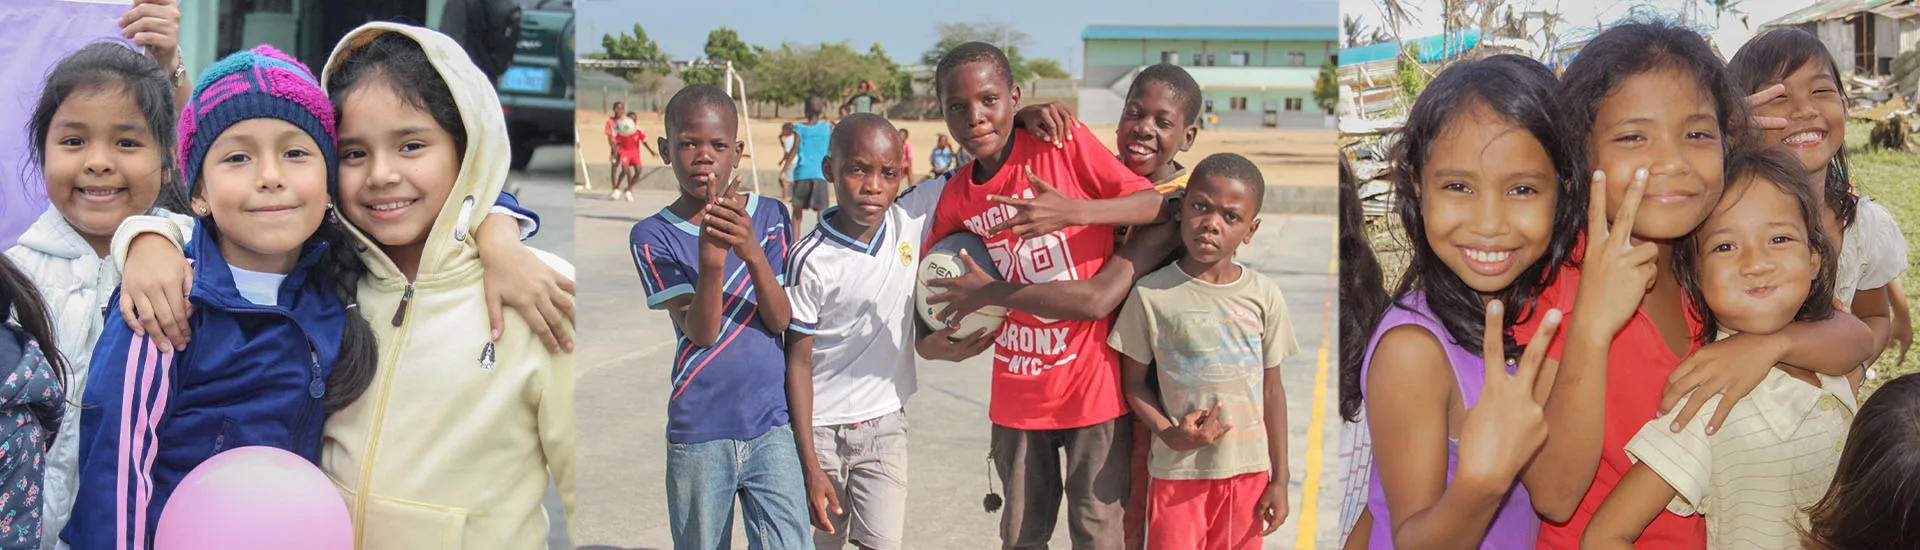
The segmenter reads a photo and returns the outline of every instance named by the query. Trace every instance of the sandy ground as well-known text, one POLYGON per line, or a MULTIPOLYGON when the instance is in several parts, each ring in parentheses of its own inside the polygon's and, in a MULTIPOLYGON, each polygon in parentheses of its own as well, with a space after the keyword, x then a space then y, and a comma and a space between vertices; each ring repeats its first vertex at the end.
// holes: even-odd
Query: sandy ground
MULTIPOLYGON (((1332 130, 1265 129, 1219 129, 1201 131, 1189 150, 1175 158, 1188 167, 1211 154, 1229 152, 1246 156, 1259 166, 1269 186, 1333 188, 1337 182, 1337 132, 1332 130)), ((609 146, 603 138, 605 123, 610 114, 584 110, 576 112, 577 130, 582 154, 588 163, 602 162, 610 156, 609 146)), ((924 174, 931 169, 927 156, 935 146, 938 134, 946 133, 945 123, 935 120, 895 120, 895 126, 907 130, 914 155, 915 174, 924 174)), ((758 154, 758 168, 771 171, 778 162, 780 149, 779 130, 782 123, 800 121, 794 118, 756 119, 751 120, 752 151, 758 154)), ((649 144, 657 146, 655 140, 665 131, 659 113, 643 112, 640 116, 640 127, 649 137, 649 144)), ((1114 150, 1115 123, 1088 124, 1109 150, 1114 150)), ((646 157, 642 164, 654 165, 659 161, 646 157)))

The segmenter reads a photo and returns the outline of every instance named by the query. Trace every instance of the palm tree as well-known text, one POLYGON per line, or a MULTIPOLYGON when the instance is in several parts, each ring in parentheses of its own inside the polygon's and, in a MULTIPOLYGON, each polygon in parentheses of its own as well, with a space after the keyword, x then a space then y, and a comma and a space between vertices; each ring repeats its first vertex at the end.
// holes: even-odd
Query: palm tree
MULTIPOLYGON (((1343 28, 1346 41, 1345 47, 1355 47, 1363 44, 1364 37, 1362 36, 1369 34, 1369 27, 1354 14, 1348 14, 1343 17, 1343 28)), ((1373 34, 1378 34, 1376 29, 1373 34)))

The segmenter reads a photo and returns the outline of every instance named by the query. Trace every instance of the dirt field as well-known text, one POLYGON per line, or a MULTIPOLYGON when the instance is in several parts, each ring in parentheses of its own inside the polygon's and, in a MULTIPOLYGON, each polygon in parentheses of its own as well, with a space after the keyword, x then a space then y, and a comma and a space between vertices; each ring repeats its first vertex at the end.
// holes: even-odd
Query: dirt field
MULTIPOLYGON (((1333 188, 1337 174, 1337 132, 1332 130, 1258 129, 1202 130, 1189 151, 1177 156, 1182 164, 1189 166, 1213 153, 1230 152, 1246 156, 1260 166, 1268 186, 1333 188)), ((782 123, 799 119, 752 119, 752 151, 758 154, 759 160, 743 159, 743 165, 756 164, 763 170, 771 170, 778 162, 780 153, 779 130, 782 123)), ((604 135, 604 124, 610 114, 578 110, 576 117, 581 152, 589 163, 604 162, 610 154, 604 135)), ((898 120, 894 125, 909 131, 909 142, 913 149, 915 174, 924 175, 930 168, 927 157, 935 145, 938 134, 947 132, 941 121, 898 120)), ((649 137, 649 145, 664 131, 659 113, 642 112, 639 125, 649 137)), ((1090 124, 1092 131, 1110 150, 1114 150, 1115 124, 1090 124)), ((656 159, 646 158, 645 165, 655 165, 656 159)))

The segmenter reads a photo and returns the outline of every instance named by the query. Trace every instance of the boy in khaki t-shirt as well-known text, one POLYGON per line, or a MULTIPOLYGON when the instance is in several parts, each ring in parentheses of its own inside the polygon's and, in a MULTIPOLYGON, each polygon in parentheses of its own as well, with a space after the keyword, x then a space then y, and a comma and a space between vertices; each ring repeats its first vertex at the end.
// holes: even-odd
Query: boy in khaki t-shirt
POLYGON ((1299 352, 1281 291, 1271 279, 1231 261, 1239 245, 1249 242, 1257 227, 1264 185, 1258 170, 1242 156, 1219 153, 1196 165, 1178 218, 1185 254, 1175 263, 1141 279, 1116 319, 1107 342, 1119 352, 1128 404, 1155 437, 1148 467, 1154 480, 1148 498, 1148 540, 1171 547, 1259 548, 1262 536, 1276 530, 1287 516, 1286 407, 1278 367, 1284 358, 1299 352), (1148 362, 1157 363, 1160 399, 1147 388, 1148 362))

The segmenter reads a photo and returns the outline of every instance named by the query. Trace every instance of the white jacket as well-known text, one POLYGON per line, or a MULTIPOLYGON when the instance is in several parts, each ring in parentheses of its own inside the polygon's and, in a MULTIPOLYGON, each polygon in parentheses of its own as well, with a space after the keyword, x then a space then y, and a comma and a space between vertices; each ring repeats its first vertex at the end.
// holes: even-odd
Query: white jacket
MULTIPOLYGON (((75 497, 78 433, 81 411, 77 404, 84 390, 92 353, 105 323, 105 307, 120 282, 120 271, 116 264, 98 257, 83 237, 69 225, 57 209, 50 207, 19 237, 17 244, 4 253, 35 285, 44 298, 57 334, 57 348, 68 364, 64 389, 70 397, 45 467, 42 549, 57 548, 59 531, 67 524, 75 497)), ((191 229, 192 218, 158 210, 165 220, 172 222, 181 233, 191 229)))

